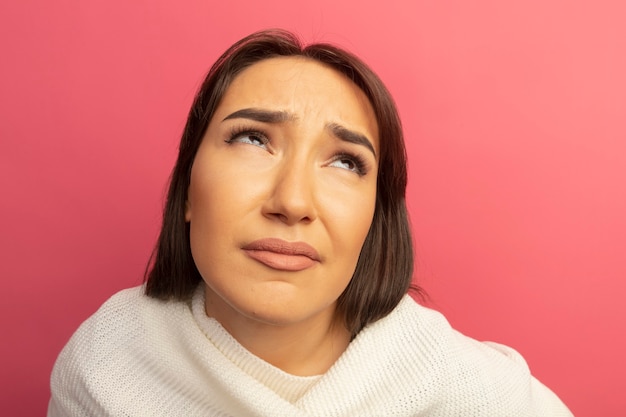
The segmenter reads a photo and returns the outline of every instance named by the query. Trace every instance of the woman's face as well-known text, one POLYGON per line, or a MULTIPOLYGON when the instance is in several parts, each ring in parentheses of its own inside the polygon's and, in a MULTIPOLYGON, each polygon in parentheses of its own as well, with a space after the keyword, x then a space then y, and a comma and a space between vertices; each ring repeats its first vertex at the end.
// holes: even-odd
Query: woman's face
POLYGON ((277 325, 328 323, 333 318, 337 299, 346 287, 355 269, 359 254, 372 221, 375 205, 379 148, 378 129, 373 109, 363 92, 343 75, 315 61, 292 56, 264 60, 251 66, 238 75, 227 90, 208 127, 193 164, 185 218, 190 224, 190 240, 193 259, 206 284, 206 310, 228 329, 242 320, 277 325))

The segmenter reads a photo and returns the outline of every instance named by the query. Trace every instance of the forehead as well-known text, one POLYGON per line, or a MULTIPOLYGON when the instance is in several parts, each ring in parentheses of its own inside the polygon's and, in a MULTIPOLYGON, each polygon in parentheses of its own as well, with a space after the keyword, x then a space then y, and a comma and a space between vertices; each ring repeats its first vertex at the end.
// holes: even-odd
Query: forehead
POLYGON ((363 91, 343 74, 318 61, 303 57, 276 57, 257 62, 238 74, 226 91, 216 112, 216 117, 224 116, 242 108, 261 108, 272 110, 286 111, 295 115, 297 120, 304 121, 335 122, 369 135, 378 148, 378 127, 374 111, 369 100, 363 91))

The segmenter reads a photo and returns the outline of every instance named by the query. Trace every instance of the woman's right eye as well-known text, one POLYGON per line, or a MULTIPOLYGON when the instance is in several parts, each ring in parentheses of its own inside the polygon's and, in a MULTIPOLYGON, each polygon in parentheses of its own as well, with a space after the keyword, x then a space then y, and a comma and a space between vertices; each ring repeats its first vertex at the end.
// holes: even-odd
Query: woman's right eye
POLYGON ((227 143, 242 143, 260 147, 265 148, 269 140, 265 135, 259 132, 248 131, 244 132, 236 133, 232 134, 229 140, 227 140, 227 143))

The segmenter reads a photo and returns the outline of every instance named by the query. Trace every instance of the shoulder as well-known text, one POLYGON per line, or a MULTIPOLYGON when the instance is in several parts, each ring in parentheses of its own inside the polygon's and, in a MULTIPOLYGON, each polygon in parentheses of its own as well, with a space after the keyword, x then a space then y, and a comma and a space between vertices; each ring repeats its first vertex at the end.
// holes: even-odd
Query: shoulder
POLYGON ((50 415, 105 415, 103 397, 111 395, 128 381, 131 375, 138 375, 151 365, 146 362, 153 362, 151 346, 155 345, 160 335, 168 329, 184 322, 187 306, 180 302, 169 302, 153 299, 145 295, 143 286, 122 290, 111 297, 90 317, 80 326, 60 353, 54 366, 51 378, 51 386, 52 396, 50 404, 50 415), (62 410, 55 414, 53 410, 62 410))
POLYGON ((405 378, 405 384, 411 387, 412 381, 421 381, 429 388, 423 390, 433 396, 428 399, 434 402, 442 402, 441 406, 464 415, 477 410, 483 410, 482 415, 525 415, 570 416, 569 411, 552 392, 533 377, 526 361, 515 349, 498 343, 478 341, 455 330, 441 313, 416 303, 410 296, 405 296, 394 311, 365 331, 364 336, 378 346, 376 350, 389 352, 389 367, 400 361, 398 374, 405 378))
POLYGON ((90 352, 96 354, 102 349, 113 348, 114 345, 118 351, 120 346, 131 343, 147 331, 143 322, 151 317, 156 318, 166 315, 168 310, 172 310, 171 304, 160 300, 153 299, 145 295, 143 286, 138 286, 120 291, 108 299, 94 314, 84 321, 73 335, 61 354, 60 359, 69 353, 77 354, 90 352))
POLYGON ((99 309, 80 325, 63 349, 56 361, 52 376, 53 387, 64 379, 68 373, 82 371, 91 372, 90 367, 100 363, 102 358, 110 358, 112 353, 118 356, 136 343, 148 329, 144 329, 141 322, 148 316, 154 314, 158 316, 163 314, 162 310, 166 308, 163 302, 151 299, 144 294, 143 286, 122 290, 114 295, 101 305, 99 309))
POLYGON ((421 305, 407 295, 394 312, 395 316, 390 318, 388 326, 397 339, 396 343, 405 346, 407 352, 414 353, 428 351, 431 360, 439 362, 441 370, 453 375, 461 375, 455 379, 461 384, 465 378, 468 384, 472 383, 474 379, 483 381, 506 379, 511 379, 512 372, 522 379, 530 378, 530 371, 524 358, 514 349, 499 343, 479 341, 465 335, 453 328, 445 317, 440 312, 421 305))
POLYGON ((475 356, 492 355, 496 358, 513 362, 527 369, 525 360, 517 351, 510 347, 494 342, 480 342, 454 329, 444 315, 438 311, 421 305, 407 295, 399 304, 389 318, 389 323, 381 323, 382 327, 387 327, 402 339, 407 339, 413 342, 425 343, 447 354, 453 353, 459 356, 469 355, 473 360, 475 356))

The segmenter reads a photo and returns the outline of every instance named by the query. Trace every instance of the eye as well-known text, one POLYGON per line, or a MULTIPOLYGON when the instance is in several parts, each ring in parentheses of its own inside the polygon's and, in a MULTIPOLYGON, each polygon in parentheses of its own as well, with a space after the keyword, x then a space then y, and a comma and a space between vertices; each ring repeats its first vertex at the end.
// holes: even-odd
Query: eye
POLYGON ((230 144, 235 143, 241 143, 248 144, 262 148, 266 148, 266 146, 269 142, 269 140, 265 134, 261 132, 249 130, 241 131, 236 130, 231 133, 230 138, 226 142, 230 144))
POLYGON ((365 175, 367 172, 366 165, 363 160, 359 156, 355 155, 345 154, 337 154, 334 159, 328 166, 344 169, 355 173, 361 176, 365 175))

